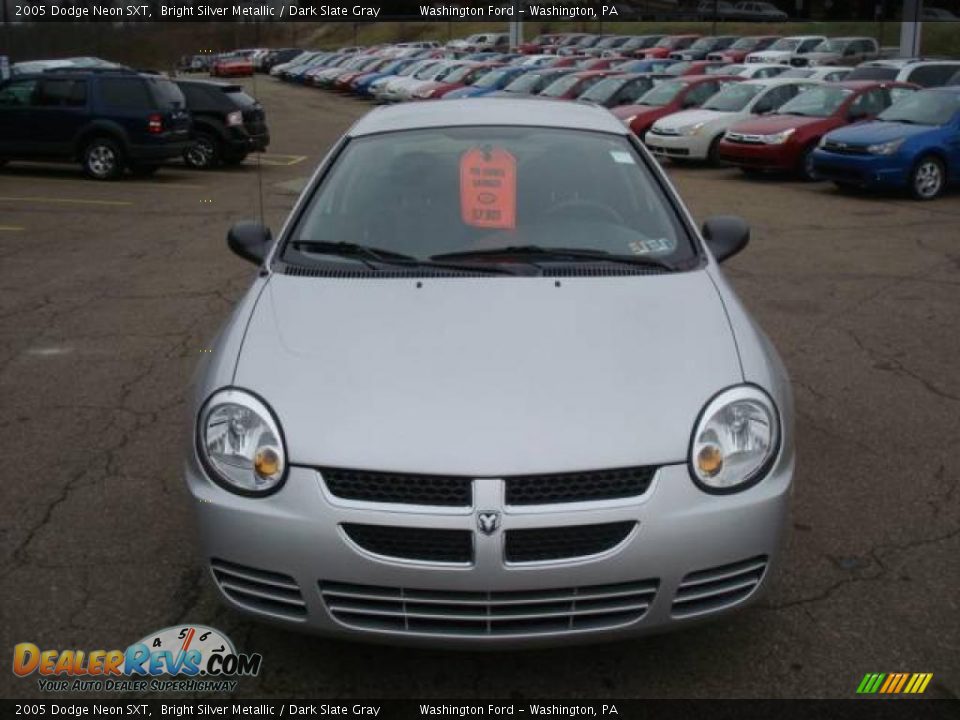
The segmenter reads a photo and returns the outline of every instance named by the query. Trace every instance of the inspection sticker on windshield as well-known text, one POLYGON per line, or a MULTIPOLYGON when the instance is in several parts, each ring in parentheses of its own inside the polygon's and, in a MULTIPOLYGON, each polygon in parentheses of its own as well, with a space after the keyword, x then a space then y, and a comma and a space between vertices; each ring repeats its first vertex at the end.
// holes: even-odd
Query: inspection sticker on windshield
POLYGON ((465 224, 481 228, 514 229, 516 225, 516 161, 513 155, 501 148, 484 147, 468 150, 460 159, 460 188, 462 220, 465 224))
POLYGON ((619 164, 635 164, 633 157, 628 152, 620 151, 610 151, 610 155, 615 162, 619 164))

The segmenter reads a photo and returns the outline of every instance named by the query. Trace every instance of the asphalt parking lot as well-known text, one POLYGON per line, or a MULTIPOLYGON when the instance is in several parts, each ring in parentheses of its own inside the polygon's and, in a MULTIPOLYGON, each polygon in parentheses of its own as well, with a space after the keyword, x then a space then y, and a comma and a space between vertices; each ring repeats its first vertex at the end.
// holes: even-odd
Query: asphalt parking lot
MULTIPOLYGON (((253 89, 266 108, 274 142, 258 170, 254 159, 238 169, 201 173, 170 166, 148 180, 97 183, 83 179, 78 168, 23 164, 0 169, 0 439, 3 501, 0 505, 0 649, 26 640, 48 648, 120 648, 156 629, 187 621, 223 629, 243 651, 264 654, 261 676, 240 682, 237 694, 250 697, 549 698, 602 697, 851 697, 865 672, 933 672, 927 697, 960 697, 960 332, 960 192, 931 203, 837 193, 829 184, 747 179, 733 169, 670 168, 671 175, 699 221, 713 214, 743 214, 754 228, 752 245, 727 268, 743 300, 772 338, 792 374, 796 395, 799 462, 788 556, 779 582, 758 607, 730 619, 679 633, 610 645, 526 652, 467 654, 350 644, 303 636, 252 622, 221 607, 194 551, 193 520, 180 473, 188 421, 184 397, 195 363, 251 278, 251 267, 227 251, 224 235, 232 221, 256 216, 262 182, 264 215, 276 231, 296 197, 297 189, 338 135, 369 106, 259 76, 253 89)), ((36 682, 0 672, 0 696, 37 696, 36 682)))

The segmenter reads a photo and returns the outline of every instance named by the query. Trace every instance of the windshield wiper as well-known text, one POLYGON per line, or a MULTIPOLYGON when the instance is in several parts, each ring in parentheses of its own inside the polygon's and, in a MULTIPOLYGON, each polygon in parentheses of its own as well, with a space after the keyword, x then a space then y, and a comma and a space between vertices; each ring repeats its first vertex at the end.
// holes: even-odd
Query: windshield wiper
POLYGON ((317 253, 344 257, 358 260, 376 271, 375 263, 413 267, 431 267, 451 270, 509 274, 505 269, 488 266, 479 266, 472 264, 463 264, 435 262, 433 258, 424 261, 413 256, 390 250, 378 248, 356 243, 306 240, 295 240, 290 243, 297 250, 304 249, 317 253))
POLYGON ((448 260, 477 259, 496 257, 513 257, 527 260, 536 258, 543 261, 562 260, 580 260, 598 262, 607 262, 652 267, 670 271, 677 269, 663 260, 647 256, 616 254, 607 251, 584 248, 549 247, 533 245, 524 246, 508 246, 497 248, 447 253, 432 256, 431 260, 444 261, 448 260))

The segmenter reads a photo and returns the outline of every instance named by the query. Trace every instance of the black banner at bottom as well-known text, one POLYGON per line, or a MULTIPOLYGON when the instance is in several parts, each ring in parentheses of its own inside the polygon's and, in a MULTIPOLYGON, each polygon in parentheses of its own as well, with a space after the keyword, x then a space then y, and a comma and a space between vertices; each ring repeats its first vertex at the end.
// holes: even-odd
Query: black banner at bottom
POLYGON ((815 720, 840 718, 858 720, 954 720, 960 716, 960 700, 878 699, 824 700, 621 700, 614 699, 536 700, 328 700, 306 700, 286 701, 254 699, 234 700, 132 700, 56 700, 0 700, 0 718, 77 718, 181 718, 185 717, 228 718, 303 718, 316 717, 396 719, 427 718, 573 718, 643 718, 670 720, 675 718, 704 720, 815 720))

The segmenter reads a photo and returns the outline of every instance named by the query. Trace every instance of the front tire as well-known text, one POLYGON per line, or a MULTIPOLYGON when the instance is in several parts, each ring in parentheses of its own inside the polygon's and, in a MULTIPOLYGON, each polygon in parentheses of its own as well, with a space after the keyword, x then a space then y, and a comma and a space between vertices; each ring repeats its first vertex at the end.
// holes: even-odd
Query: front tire
POLYGON ((122 153, 118 143, 108 137, 97 137, 90 141, 85 147, 81 155, 82 168, 88 177, 98 180, 114 180, 120 177, 124 168, 122 153))
POLYGON ((210 133, 199 133, 195 141, 183 154, 185 163, 190 167, 196 169, 209 169, 217 167, 220 163, 222 158, 222 151, 219 139, 210 133))
POLYGON ((946 169, 944 163, 937 157, 929 155, 921 158, 911 171, 909 179, 909 186, 912 197, 918 200, 933 200, 941 194, 944 188, 946 180, 946 169))
POLYGON ((722 135, 719 135, 713 139, 709 147, 707 158, 708 163, 713 166, 718 166, 721 164, 720 153, 720 143, 722 139, 722 135))
POLYGON ((813 159, 813 155, 816 148, 816 144, 812 144, 803 151, 797 170, 799 177, 803 180, 809 182, 817 182, 820 178, 815 169, 813 159))

